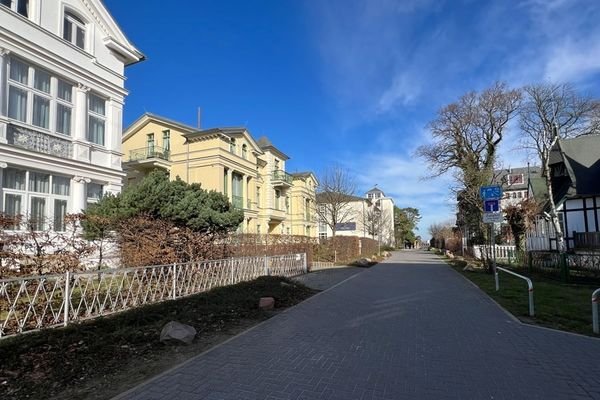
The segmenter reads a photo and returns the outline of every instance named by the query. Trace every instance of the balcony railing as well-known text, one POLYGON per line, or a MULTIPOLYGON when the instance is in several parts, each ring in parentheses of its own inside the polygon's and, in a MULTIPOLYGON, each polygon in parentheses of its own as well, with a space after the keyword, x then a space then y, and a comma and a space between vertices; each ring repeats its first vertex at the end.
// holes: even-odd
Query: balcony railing
POLYGON ((73 146, 70 140, 60 138, 38 131, 10 124, 7 126, 7 142, 12 145, 36 152, 43 153, 63 158, 73 158, 73 146))
POLYGON ((574 243, 575 245, 575 249, 600 250, 600 232, 573 232, 574 243))
POLYGON ((234 207, 235 208, 239 209, 243 209, 243 203, 244 205, 243 198, 244 197, 238 196, 232 196, 232 203, 234 207))
POLYGON ((290 185, 292 184, 292 176, 284 171, 282 170, 275 170, 274 172, 273 170, 273 174, 272 178, 274 182, 284 182, 290 185))
POLYGON ((170 152, 159 146, 154 146, 152 147, 147 147, 138 149, 130 150, 129 155, 129 161, 139 161, 149 159, 156 158, 168 161, 170 160, 170 152))

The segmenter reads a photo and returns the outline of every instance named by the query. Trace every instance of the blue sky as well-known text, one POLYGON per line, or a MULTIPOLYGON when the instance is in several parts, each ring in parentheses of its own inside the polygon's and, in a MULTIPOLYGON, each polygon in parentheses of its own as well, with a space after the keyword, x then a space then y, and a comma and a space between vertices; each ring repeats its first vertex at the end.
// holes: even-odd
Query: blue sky
MULTIPOLYGON (((174 2, 172 8, 157 0, 137 1, 105 0, 106 5, 131 40, 146 54, 148 60, 127 69, 127 87, 131 92, 125 105, 125 126, 148 110, 195 126, 197 107, 202 107, 202 127, 245 125, 255 137, 266 135, 291 158, 287 167, 289 172, 311 170, 318 174, 334 163, 348 168, 355 175, 361 194, 376 184, 401 207, 418 207, 423 215, 419 233, 428 238, 427 228, 431 223, 452 219, 454 203, 448 189, 450 177, 422 181, 428 167, 412 155, 418 146, 428 142, 426 123, 435 117, 436 110, 470 90, 480 90, 500 79, 514 86, 544 81, 573 83, 583 92, 599 97, 600 93, 600 2, 594 0, 446 0, 235 0, 174 2)), ((525 164, 528 156, 516 150, 518 131, 511 130, 502 148, 503 165, 516 167, 525 164)))

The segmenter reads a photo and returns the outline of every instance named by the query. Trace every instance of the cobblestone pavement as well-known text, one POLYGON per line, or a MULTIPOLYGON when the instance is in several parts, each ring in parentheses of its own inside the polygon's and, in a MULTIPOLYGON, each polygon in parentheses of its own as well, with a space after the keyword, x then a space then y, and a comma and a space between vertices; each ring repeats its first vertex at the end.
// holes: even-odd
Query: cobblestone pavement
POLYGON ((123 395, 123 399, 305 399, 374 400, 427 399, 600 399, 600 340, 523 325, 516 322, 480 291, 433 255, 417 251, 402 251, 394 254, 392 258, 327 291, 320 294, 212 350, 123 395))
POLYGON ((366 270, 365 268, 346 266, 348 267, 337 267, 315 271, 308 274, 302 275, 293 279, 311 288, 319 290, 325 290, 337 284, 366 270))

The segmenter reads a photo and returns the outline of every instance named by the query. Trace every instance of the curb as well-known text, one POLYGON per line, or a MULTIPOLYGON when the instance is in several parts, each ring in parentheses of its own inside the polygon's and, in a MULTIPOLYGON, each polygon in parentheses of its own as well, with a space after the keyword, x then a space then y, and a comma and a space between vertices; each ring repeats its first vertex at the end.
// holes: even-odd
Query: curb
POLYGON ((258 323, 214 346, 158 374, 111 398, 111 400, 119 400, 124 399, 129 395, 133 394, 137 390, 148 384, 157 380, 179 368, 184 366, 201 357, 223 346, 241 336, 268 323, 277 319, 289 312, 300 305, 310 301, 331 290, 353 279, 364 271, 361 271, 314 295, 286 309, 274 316, 258 323))

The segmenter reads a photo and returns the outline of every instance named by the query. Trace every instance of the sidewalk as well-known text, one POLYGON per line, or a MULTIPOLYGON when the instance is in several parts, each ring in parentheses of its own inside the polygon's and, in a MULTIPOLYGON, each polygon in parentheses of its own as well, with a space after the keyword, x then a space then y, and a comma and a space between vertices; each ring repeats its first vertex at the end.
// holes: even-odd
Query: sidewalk
POLYGON ((485 295, 432 254, 418 251, 402 251, 394 254, 392 258, 314 297, 202 355, 123 395, 122 399, 335 399, 341 400, 466 399, 600 399, 600 340, 532 327, 516 322, 485 295))

